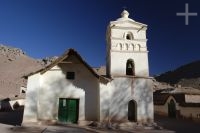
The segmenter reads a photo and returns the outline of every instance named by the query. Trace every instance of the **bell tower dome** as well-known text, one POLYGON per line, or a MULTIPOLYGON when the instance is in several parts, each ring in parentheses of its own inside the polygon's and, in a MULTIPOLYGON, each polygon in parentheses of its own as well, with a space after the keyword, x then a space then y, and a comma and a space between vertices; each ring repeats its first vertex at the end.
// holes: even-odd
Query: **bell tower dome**
POLYGON ((149 76, 148 55, 147 47, 146 42, 147 44, 146 34, 147 26, 148 25, 137 22, 129 17, 129 12, 125 10, 121 13, 121 17, 119 18, 115 21, 111 21, 107 28, 106 36, 107 46, 107 53, 106 57, 107 63, 107 75, 111 77, 120 76, 136 76, 147 77, 149 76))

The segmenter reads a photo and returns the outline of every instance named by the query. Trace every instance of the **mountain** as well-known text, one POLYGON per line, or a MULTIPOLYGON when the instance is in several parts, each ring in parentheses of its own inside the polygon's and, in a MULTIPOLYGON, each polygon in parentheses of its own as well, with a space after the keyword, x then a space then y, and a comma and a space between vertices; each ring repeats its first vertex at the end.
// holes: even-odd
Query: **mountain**
POLYGON ((10 97, 16 97, 19 95, 21 86, 26 86, 27 79, 24 78, 24 76, 30 73, 40 69, 43 68, 50 59, 37 60, 26 55, 25 52, 18 48, 16 48, 0 44, 0 99, 10 97))
POLYGON ((160 75, 155 77, 156 80, 160 82, 165 82, 171 84, 180 84, 182 86, 189 87, 193 87, 197 89, 200 89, 200 61, 196 61, 182 66, 172 71, 169 71, 160 75))

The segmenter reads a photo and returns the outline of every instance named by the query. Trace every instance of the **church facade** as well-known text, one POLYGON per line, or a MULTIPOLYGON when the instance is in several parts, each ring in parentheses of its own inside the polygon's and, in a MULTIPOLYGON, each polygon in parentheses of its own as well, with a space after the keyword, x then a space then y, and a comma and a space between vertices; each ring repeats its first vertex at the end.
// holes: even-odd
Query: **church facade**
POLYGON ((153 122, 154 117, 153 102, 153 90, 152 79, 149 75, 148 54, 146 42, 147 43, 146 35, 147 25, 135 21, 129 18, 129 13, 125 10, 121 13, 121 17, 115 21, 111 21, 107 28, 106 38, 107 42, 106 69, 106 74, 102 75, 93 68, 89 66, 75 50, 70 49, 57 59, 45 68, 41 69, 34 73, 28 75, 28 81, 25 104, 23 123, 44 121, 59 122, 70 122, 75 123, 83 121, 119 122, 140 122, 144 123, 149 122, 153 122))

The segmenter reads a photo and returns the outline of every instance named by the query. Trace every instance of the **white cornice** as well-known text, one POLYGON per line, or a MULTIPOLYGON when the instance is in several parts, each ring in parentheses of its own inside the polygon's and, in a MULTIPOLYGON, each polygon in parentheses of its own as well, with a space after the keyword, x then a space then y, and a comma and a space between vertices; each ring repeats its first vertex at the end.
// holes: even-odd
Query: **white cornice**
POLYGON ((130 42, 130 43, 138 41, 139 42, 147 42, 149 40, 147 39, 139 39, 127 40, 123 38, 110 37, 112 38, 109 39, 113 40, 117 40, 130 42))
POLYGON ((139 22, 134 21, 130 19, 124 20, 125 19, 122 20, 112 21, 111 20, 110 25, 116 24, 120 24, 127 23, 132 24, 138 26, 143 26, 147 27, 147 25, 139 22))
POLYGON ((110 77, 115 78, 123 78, 121 77, 126 78, 134 78, 132 79, 136 78, 140 78, 149 79, 155 79, 153 77, 147 76, 138 76, 124 75, 117 75, 115 74, 110 77))
POLYGON ((115 26, 110 27, 113 29, 118 29, 131 30, 137 30, 146 31, 148 29, 146 28, 142 28, 141 30, 141 27, 137 28, 138 27, 129 27, 115 26))
POLYGON ((121 50, 110 50, 110 52, 114 52, 127 53, 148 53, 150 51, 133 51, 121 50))

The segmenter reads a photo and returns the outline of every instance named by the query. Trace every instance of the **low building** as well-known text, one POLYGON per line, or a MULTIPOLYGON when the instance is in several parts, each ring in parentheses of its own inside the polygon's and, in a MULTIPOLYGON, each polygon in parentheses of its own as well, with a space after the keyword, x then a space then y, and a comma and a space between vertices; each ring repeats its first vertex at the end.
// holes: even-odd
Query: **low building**
POLYGON ((174 118, 185 118, 189 119, 200 120, 200 90, 195 89, 190 87, 182 87, 178 86, 178 87, 164 89, 162 90, 158 90, 154 92, 154 109, 156 114, 168 116, 174 118))

